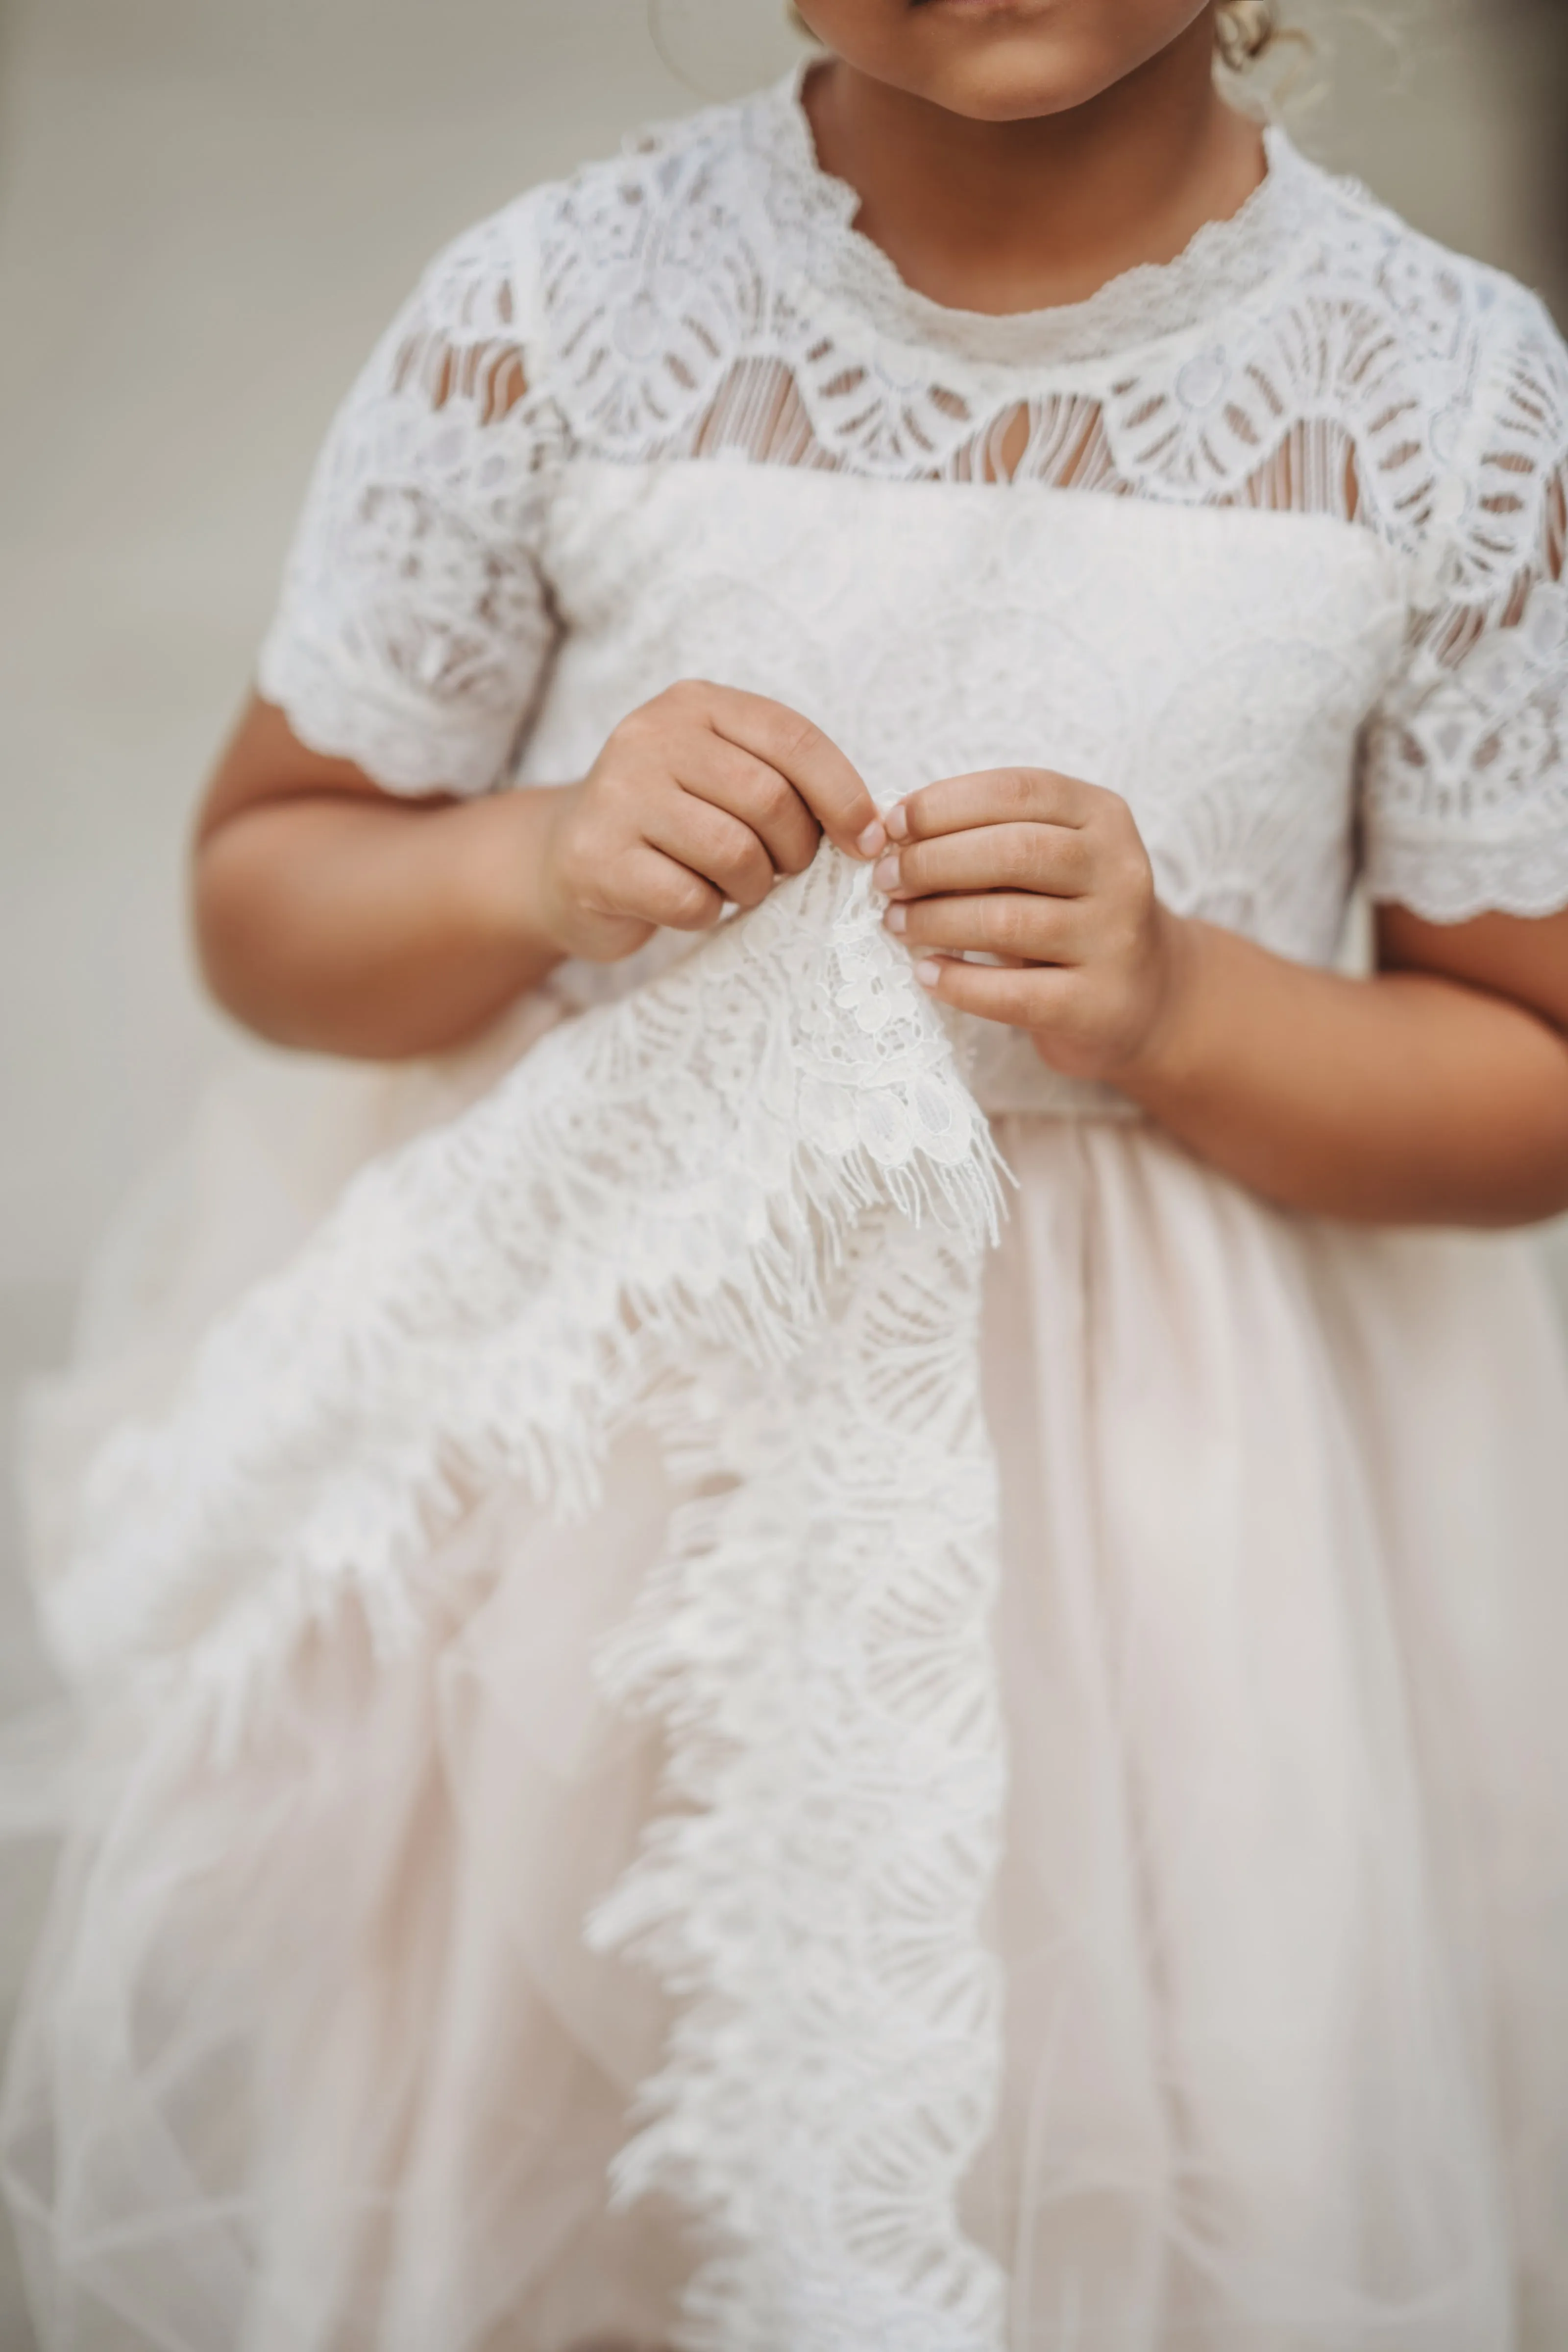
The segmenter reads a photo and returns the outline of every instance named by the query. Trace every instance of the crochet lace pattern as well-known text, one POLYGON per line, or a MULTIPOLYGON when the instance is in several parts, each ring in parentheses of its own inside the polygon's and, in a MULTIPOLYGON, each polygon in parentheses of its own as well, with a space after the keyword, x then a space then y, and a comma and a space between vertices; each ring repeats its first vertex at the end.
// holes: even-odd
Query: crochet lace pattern
POLYGON ((855 192, 819 170, 796 82, 740 107, 713 110, 513 205, 450 247, 387 335, 341 415, 319 471, 261 681, 308 739, 355 755, 395 788, 484 790, 502 773, 527 718, 555 628, 543 556, 552 487, 571 461, 746 460, 896 481, 969 481, 1330 517, 1372 532, 1408 566, 1412 623, 1406 663, 1369 731, 1362 784, 1372 891, 1444 921, 1493 908, 1530 916, 1568 904, 1568 358, 1539 302, 1499 274, 1445 252, 1269 132, 1268 177, 1237 217, 1207 226, 1173 263, 1131 271, 1081 304, 999 319, 946 310, 918 294, 855 226, 855 192))

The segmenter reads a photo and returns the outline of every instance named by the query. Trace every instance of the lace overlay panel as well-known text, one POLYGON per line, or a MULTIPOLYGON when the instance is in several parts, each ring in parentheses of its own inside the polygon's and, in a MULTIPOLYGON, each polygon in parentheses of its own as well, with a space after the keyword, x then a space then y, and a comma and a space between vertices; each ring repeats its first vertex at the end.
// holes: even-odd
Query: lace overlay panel
POLYGON ((980 1267, 1000 1209, 991 1135, 959 1078, 947 1031, 878 922, 865 873, 834 853, 636 994, 555 1030, 473 1109, 364 1171, 303 1255, 215 1327, 165 1421, 121 1427, 89 1477, 68 1570, 43 1599, 57 1653, 75 1679, 180 1710, 227 1756, 316 1630, 353 1610, 386 1655, 450 1604, 429 1573, 442 1538, 504 1483, 560 1518, 592 1508, 613 1439, 647 1429, 690 1497, 643 1602, 604 1664, 610 1688, 667 1730, 669 1809, 596 1922, 598 1937, 644 1951, 681 2004, 672 2042, 618 2173, 622 2194, 669 2191, 690 2202, 707 2251, 687 2294, 681 2352, 1002 2352, 1001 2274, 959 2226, 957 2191, 992 2123, 1000 2056, 999 1983, 979 1925, 998 1856, 1005 1771, 990 1622, 996 1585, 995 1473, 978 1392, 980 1267))

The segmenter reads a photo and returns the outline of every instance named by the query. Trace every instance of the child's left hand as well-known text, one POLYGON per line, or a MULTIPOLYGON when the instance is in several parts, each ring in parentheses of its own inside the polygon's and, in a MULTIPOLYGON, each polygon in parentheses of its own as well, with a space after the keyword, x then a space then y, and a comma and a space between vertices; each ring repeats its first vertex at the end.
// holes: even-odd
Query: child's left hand
POLYGON ((1150 859, 1128 804, 1113 793, 1042 769, 1005 769, 946 779, 915 793, 887 814, 890 847, 875 870, 875 881, 892 899, 884 919, 917 959, 917 975, 934 996, 962 1011, 1029 1031, 1043 1060, 1068 1076, 1114 1082, 1142 1071, 1157 1052, 1175 992, 1184 926, 1157 898, 1150 859), (966 950, 1002 958, 1002 968, 957 961, 966 950))

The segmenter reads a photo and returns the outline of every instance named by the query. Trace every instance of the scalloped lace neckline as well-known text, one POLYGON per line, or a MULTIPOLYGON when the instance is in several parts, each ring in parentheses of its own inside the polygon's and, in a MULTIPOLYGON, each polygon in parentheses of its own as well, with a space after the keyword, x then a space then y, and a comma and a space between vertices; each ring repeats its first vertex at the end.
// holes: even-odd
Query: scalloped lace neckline
POLYGON ((855 226, 861 201, 852 185, 823 169, 804 99, 808 60, 758 100, 759 140, 773 164, 791 181, 800 202, 791 211, 803 244, 797 260, 815 289, 863 314, 885 340, 918 349, 938 351, 982 364, 1011 365, 1100 359, 1175 335, 1212 319, 1217 307, 1250 292, 1288 262, 1308 216, 1316 173, 1277 124, 1264 129, 1268 171, 1235 215, 1205 223, 1171 262, 1136 265, 1079 302, 1026 312, 995 314, 967 311, 944 305, 910 286, 888 254, 855 226))

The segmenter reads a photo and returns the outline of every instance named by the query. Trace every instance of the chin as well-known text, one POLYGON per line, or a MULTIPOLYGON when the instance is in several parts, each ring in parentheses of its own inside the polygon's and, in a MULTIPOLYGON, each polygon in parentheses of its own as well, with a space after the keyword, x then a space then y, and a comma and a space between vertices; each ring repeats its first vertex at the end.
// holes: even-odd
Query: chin
POLYGON ((916 7, 908 0, 807 0, 803 11, 829 48, 853 68, 957 115, 977 121, 1003 122, 1061 114, 1087 105, 1188 33, 1205 11, 1201 0, 929 0, 916 7))
POLYGON ((1079 58, 1042 58, 1037 39, 1025 57, 1008 53, 1009 44, 987 45, 984 53, 955 60, 922 84, 920 94, 945 110, 975 121, 1001 122, 1041 118, 1066 112, 1094 100, 1119 78, 1114 70, 1097 70, 1079 58))

